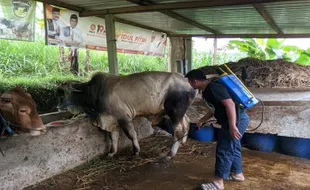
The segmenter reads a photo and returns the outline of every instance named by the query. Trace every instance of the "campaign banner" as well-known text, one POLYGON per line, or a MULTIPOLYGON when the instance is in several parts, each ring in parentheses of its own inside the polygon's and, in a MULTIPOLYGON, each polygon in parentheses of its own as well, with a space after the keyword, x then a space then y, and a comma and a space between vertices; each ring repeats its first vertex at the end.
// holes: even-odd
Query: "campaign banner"
MULTIPOLYGON (((107 51, 107 43, 105 25, 105 21, 103 18, 93 17, 79 17, 78 12, 63 8, 47 4, 45 4, 46 28, 46 40, 48 45, 54 45, 66 47, 72 47, 90 49, 102 51, 107 51)), ((115 27, 116 43, 118 52, 134 54, 139 54, 155 56, 163 56, 165 50, 167 38, 165 33, 156 32, 125 24, 116 22, 115 27)))
POLYGON ((28 0, 0 0, 0 39, 18 40, 25 41, 34 41, 35 31, 35 19, 36 1, 28 0))

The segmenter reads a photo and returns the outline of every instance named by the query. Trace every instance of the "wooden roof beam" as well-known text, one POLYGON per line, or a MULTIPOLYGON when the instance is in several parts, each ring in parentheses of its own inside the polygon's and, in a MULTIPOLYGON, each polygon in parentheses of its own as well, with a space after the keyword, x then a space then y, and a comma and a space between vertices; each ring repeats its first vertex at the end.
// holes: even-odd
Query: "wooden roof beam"
POLYGON ((223 34, 219 35, 201 34, 194 34, 190 35, 184 34, 179 34, 173 35, 173 34, 170 36, 183 37, 198 37, 217 38, 310 38, 310 33, 306 33, 308 34, 223 34))
POLYGON ((203 25, 195 21, 189 19, 171 11, 160 11, 161 13, 166 15, 177 20, 184 22, 191 25, 196 26, 196 27, 211 33, 216 34, 220 34, 222 33, 218 31, 209 27, 203 25))
POLYGON ((283 31, 280 29, 272 18, 266 11, 261 4, 253 4, 253 6, 257 11, 270 26, 274 30, 278 33, 276 34, 283 34, 283 31))
POLYGON ((187 2, 165 3, 153 5, 141 6, 133 6, 117 8, 106 9, 98 10, 94 10, 84 11, 80 13, 81 18, 82 17, 89 16, 96 16, 108 14, 116 14, 129 13, 148 12, 165 10, 182 9, 200 8, 207 7, 229 6, 240 5, 246 5, 258 3, 265 3, 280 2, 291 1, 289 2, 296 1, 302 1, 300 0, 214 0, 212 1, 197 1, 187 2))
MULTIPOLYGON (((201 29, 214 34, 222 34, 218 31, 203 25, 197 22, 182 16, 182 15, 176 13, 172 11, 166 10, 162 10, 164 11, 157 11, 159 12, 166 15, 167 16, 175 19, 186 23, 194 26, 201 29)), ((127 0, 127 1, 141 6, 154 5, 155 5, 154 3, 148 0, 141 1, 139 0, 127 0)))
POLYGON ((72 5, 67 4, 56 0, 36 0, 36 1, 48 4, 53 5, 60 7, 69 9, 75 11, 80 12, 84 11, 84 9, 80 7, 72 5))

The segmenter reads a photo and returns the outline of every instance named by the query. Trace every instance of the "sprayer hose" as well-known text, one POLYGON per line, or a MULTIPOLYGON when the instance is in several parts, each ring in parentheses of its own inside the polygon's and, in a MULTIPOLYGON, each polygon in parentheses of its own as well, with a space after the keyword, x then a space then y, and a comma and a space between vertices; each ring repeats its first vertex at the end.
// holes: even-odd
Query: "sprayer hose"
POLYGON ((261 121, 259 125, 255 128, 250 130, 245 130, 248 131, 254 131, 258 129, 261 125, 262 124, 264 119, 264 115, 265 109, 263 101, 257 98, 260 102, 262 106, 262 110, 261 117, 262 115, 261 120, 261 121))

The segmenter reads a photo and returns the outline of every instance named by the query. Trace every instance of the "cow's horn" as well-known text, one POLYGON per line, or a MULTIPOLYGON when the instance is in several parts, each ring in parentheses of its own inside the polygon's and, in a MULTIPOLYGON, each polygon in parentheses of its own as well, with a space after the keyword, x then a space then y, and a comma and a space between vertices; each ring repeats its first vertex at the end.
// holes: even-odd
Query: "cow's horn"
POLYGON ((80 90, 76 89, 71 86, 69 87, 70 91, 75 92, 82 92, 82 90, 80 90))

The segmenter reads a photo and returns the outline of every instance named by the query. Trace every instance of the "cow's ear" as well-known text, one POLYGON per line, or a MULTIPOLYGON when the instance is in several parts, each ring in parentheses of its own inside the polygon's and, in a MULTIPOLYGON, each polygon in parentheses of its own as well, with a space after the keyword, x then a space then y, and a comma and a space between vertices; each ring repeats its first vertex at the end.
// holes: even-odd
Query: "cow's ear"
POLYGON ((20 106, 18 110, 18 113, 22 115, 30 115, 31 111, 30 107, 25 105, 24 106, 20 106))
POLYGON ((82 92, 82 90, 77 89, 71 86, 69 88, 70 91, 75 92, 82 92))
POLYGON ((25 90, 24 86, 18 86, 14 89, 17 89, 23 92, 25 92, 25 90))

